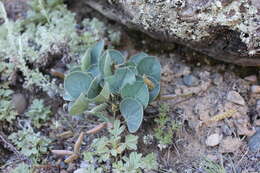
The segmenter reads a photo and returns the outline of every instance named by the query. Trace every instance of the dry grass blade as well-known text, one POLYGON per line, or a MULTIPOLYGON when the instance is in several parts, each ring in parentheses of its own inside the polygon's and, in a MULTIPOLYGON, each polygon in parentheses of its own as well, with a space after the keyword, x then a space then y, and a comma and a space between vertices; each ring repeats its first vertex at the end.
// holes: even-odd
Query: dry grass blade
POLYGON ((74 153, 79 153, 80 149, 81 146, 84 138, 84 132, 81 132, 74 146, 74 153))
POLYGON ((50 71, 51 75, 52 75, 59 78, 64 79, 65 77, 64 73, 58 71, 54 69, 50 69, 52 70, 50 71))
POLYGON ((51 150, 52 153, 58 155, 65 155, 63 156, 67 155, 71 155, 75 153, 74 152, 67 150, 51 150))
POLYGON ((107 127, 107 123, 102 123, 98 125, 92 129, 89 130, 85 133, 90 134, 95 134, 102 130, 102 129, 107 127))
POLYGON ((78 154, 74 154, 72 155, 71 155, 63 162, 67 163, 71 163, 80 157, 79 156, 78 154))
POLYGON ((64 132, 60 134, 59 134, 56 136, 62 139, 66 139, 69 138, 73 136, 73 132, 71 131, 68 131, 64 132))

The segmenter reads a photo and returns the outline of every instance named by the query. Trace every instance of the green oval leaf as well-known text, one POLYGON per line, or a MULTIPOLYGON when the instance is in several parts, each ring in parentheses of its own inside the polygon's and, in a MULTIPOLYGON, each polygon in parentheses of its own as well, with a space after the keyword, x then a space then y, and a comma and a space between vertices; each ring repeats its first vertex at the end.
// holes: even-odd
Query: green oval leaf
POLYGON ((130 57, 130 58, 128 62, 132 62, 136 64, 137 65, 143 58, 148 56, 146 53, 142 52, 137 54, 136 54, 130 57))
POLYGON ((139 101, 144 107, 144 108, 147 107, 149 100, 149 93, 147 85, 142 81, 136 81, 132 84, 128 84, 123 87, 121 91, 121 96, 124 98, 128 97, 133 98, 139 101))
POLYGON ((152 76, 154 78, 158 81, 160 81, 161 71, 161 67, 160 63, 155 57, 149 56, 150 57, 145 57, 138 63, 137 68, 139 74, 141 75, 145 74, 146 75, 152 76))
POLYGON ((125 98, 120 104, 120 111, 122 114, 127 123, 128 130, 132 133, 136 132, 139 128, 142 122, 143 118, 143 106, 136 100, 132 98, 125 98))
POLYGON ((109 87, 107 83, 104 84, 104 87, 100 86, 99 81, 98 77, 97 79, 96 77, 92 82, 88 91, 87 94, 88 99, 95 102, 103 102, 108 100, 110 95, 109 87))
POLYGON ((93 80, 92 76, 90 74, 78 71, 74 72, 73 72, 66 76, 64 82, 64 86, 65 92, 67 92, 72 98, 77 99, 80 95, 82 93, 87 92, 88 89, 92 80, 93 80))
POLYGON ((101 56, 98 66, 99 64, 99 70, 101 74, 102 77, 104 77, 112 75, 112 67, 111 69, 112 62, 110 57, 107 51, 101 56))
POLYGON ((122 67, 127 67, 131 70, 137 75, 138 75, 138 73, 137 68, 135 63, 131 62, 129 62, 125 63, 122 67))
POLYGON ((81 93, 81 94, 72 105, 69 111, 69 114, 72 115, 79 115, 85 112, 88 108, 89 104, 89 100, 86 98, 84 93, 81 93))
POLYGON ((113 93, 119 93, 119 92, 126 84, 130 84, 136 81, 135 73, 133 71, 126 67, 122 67, 124 68, 118 68, 115 72, 115 74, 106 78, 105 80, 108 82, 110 90, 113 93))
POLYGON ((81 59, 81 69, 82 71, 86 71, 91 65, 91 50, 89 47, 84 54, 81 59))
POLYGON ((93 77, 96 77, 100 75, 100 72, 97 64, 93 64, 95 65, 91 65, 87 70, 87 72, 91 73, 93 77))
POLYGON ((160 91, 160 84, 157 80, 150 76, 147 76, 148 78, 149 79, 153 82, 154 86, 154 88, 150 90, 149 91, 149 103, 152 101, 159 95, 160 91))
POLYGON ((99 60, 99 58, 101 55, 104 48, 104 42, 105 44, 104 40, 102 40, 98 42, 92 47, 91 52, 91 64, 97 64, 99 60))
POLYGON ((109 49, 111 50, 108 50, 108 52, 111 58, 115 65, 116 64, 123 64, 125 60, 125 59, 121 52, 118 51, 113 49, 109 49))
POLYGON ((71 68, 70 67, 69 73, 75 72, 78 71, 82 71, 80 66, 76 65, 78 66, 75 66, 71 68))

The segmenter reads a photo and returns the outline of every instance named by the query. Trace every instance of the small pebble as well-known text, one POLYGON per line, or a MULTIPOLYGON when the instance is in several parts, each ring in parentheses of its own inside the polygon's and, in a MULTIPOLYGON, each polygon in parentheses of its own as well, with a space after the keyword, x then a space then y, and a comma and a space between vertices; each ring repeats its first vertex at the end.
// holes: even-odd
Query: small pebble
POLYGON ((221 126, 221 129, 224 135, 229 136, 233 135, 232 134, 232 132, 228 125, 224 124, 221 126))
POLYGON ((256 102, 256 110, 259 111, 260 111, 260 100, 259 98, 256 102))
POLYGON ((251 92, 257 94, 259 94, 260 92, 260 86, 258 85, 255 85, 251 86, 251 92))
POLYGON ((199 85, 199 81, 198 78, 192 75, 187 75, 183 77, 183 81, 185 85, 190 86, 195 86, 199 85))
POLYGON ((257 76, 255 75, 251 75, 246 77, 243 79, 253 84, 257 82, 257 76))
POLYGON ((256 152, 260 151, 260 128, 256 130, 258 131, 251 137, 250 138, 248 144, 249 148, 252 152, 256 152))
POLYGON ((211 76, 211 77, 213 81, 213 82, 215 85, 219 85, 223 83, 223 78, 221 74, 217 73, 216 73, 211 76))
POLYGON ((234 91, 230 91, 227 95, 227 100, 234 103, 241 105, 245 105, 245 102, 243 98, 238 92, 234 91))
POLYGON ((18 94, 14 94, 12 97, 12 103, 14 106, 16 111, 20 114, 24 113, 24 111, 25 111, 27 107, 27 103, 26 99, 24 95, 20 93, 16 93, 18 94))
POLYGON ((214 134, 213 134, 207 137, 206 141, 206 145, 212 147, 217 146, 220 142, 222 138, 222 136, 217 133, 216 133, 214 134))

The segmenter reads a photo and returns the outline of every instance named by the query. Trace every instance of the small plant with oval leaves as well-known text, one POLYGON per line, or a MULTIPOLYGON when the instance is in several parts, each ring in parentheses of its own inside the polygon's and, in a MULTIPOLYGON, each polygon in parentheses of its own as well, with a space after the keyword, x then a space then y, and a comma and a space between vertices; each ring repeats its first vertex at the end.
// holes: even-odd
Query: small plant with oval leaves
POLYGON ((161 66, 156 57, 141 53, 134 55, 127 60, 119 51, 111 49, 104 50, 104 41, 100 41, 88 49, 82 57, 80 66, 72 68, 69 73, 65 78, 64 83, 65 94, 64 99, 71 102, 69 108, 69 114, 74 115, 78 115, 86 112, 97 116, 105 121, 111 121, 112 118, 121 114, 124 118, 127 124, 128 130, 132 133, 138 130, 142 122, 144 109, 158 96, 160 89, 161 66), (95 102, 95 107, 91 107, 95 102))

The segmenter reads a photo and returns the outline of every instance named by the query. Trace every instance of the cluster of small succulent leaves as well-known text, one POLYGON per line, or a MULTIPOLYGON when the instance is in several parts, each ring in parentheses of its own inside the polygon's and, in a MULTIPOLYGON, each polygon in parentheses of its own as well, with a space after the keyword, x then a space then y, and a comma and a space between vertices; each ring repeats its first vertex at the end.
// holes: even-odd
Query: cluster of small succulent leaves
POLYGON ((147 156, 143 157, 142 154, 132 151, 127 157, 126 151, 137 150, 137 146, 138 138, 137 136, 131 134, 126 136, 122 139, 122 134, 125 129, 125 126, 120 126, 120 120, 115 120, 113 125, 113 129, 109 129, 109 136, 107 137, 96 138, 93 142, 89 150, 84 153, 84 159, 86 163, 84 168, 79 169, 74 173, 81 172, 109 172, 122 173, 137 173, 143 170, 149 171, 157 168, 157 164, 155 156, 153 153, 147 155, 147 156))
POLYGON ((21 154, 22 154, 28 157, 34 161, 37 162, 41 155, 47 152, 48 146, 51 141, 50 140, 39 133, 35 133, 31 127, 24 127, 23 129, 18 131, 17 133, 13 133, 8 137, 16 147, 20 150, 21 154))
POLYGON ((104 41, 100 41, 88 49, 87 50, 82 58, 81 65, 70 70, 64 81, 64 86, 65 92, 64 99, 72 102, 69 111, 70 115, 78 115, 83 113, 90 108, 90 103, 94 103, 98 106, 88 112, 103 117, 104 120, 108 120, 101 111, 110 106, 111 110, 115 116, 119 109, 127 124, 128 130, 132 133, 137 131, 141 124, 143 119, 143 112, 147 105, 158 96, 160 89, 161 66, 156 57, 150 56, 144 53, 140 53, 130 57, 128 61, 126 59, 119 51, 111 49, 104 50, 104 41))
POLYGON ((32 104, 30 106, 27 112, 26 111, 26 116, 27 116, 31 119, 32 123, 36 128, 40 128, 46 120, 47 121, 50 117, 51 111, 49 106, 45 106, 43 100, 41 99, 34 99, 32 104))

